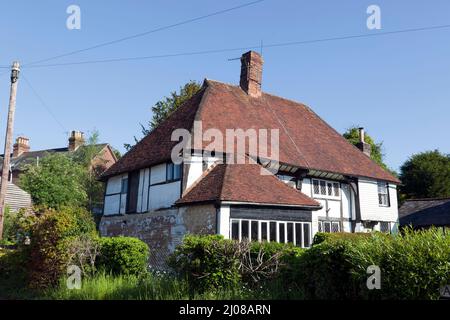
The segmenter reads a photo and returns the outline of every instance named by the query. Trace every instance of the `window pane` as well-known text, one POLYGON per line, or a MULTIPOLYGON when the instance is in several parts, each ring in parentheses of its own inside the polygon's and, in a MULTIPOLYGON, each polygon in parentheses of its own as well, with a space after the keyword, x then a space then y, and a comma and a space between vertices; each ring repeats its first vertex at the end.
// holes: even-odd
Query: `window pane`
POLYGON ((328 232, 327 233, 331 232, 331 227, 330 222, 323 222, 324 228, 324 232, 328 232))
POLYGON ((247 239, 248 241, 249 235, 249 221, 246 220, 242 220, 241 223, 241 238, 242 240, 247 239))
POLYGON ((252 221, 251 224, 251 240, 254 241, 258 241, 258 221, 252 221))
POLYGON ((390 226, 389 222, 380 222, 380 231, 386 233, 390 233, 390 226))
POLYGON ((300 223, 296 223, 295 225, 296 237, 295 235, 296 242, 296 246, 301 247, 302 245, 302 224, 300 223))
POLYGON ((173 180, 177 180, 181 179, 181 164, 177 165, 174 165, 174 169, 173 180))
POLYGON ((327 183, 327 186, 328 196, 332 196, 332 191, 333 193, 332 187, 332 183, 327 183))
POLYGON ((285 223, 279 223, 279 242, 281 243, 285 243, 285 223))
POLYGON ((287 241, 288 243, 292 243, 294 242, 293 239, 293 232, 294 234, 293 227, 294 227, 293 223, 287 223, 287 241))
POLYGON ((326 182, 324 181, 320 181, 320 192, 322 195, 326 195, 326 182))
POLYGON ((262 222, 261 225, 261 238, 263 241, 267 241, 268 240, 267 233, 267 224, 266 222, 262 222))
POLYGON ((332 223, 332 228, 331 232, 339 232, 339 223, 335 222, 332 223))
POLYGON ((304 223, 306 224, 303 224, 304 230, 304 247, 309 247, 310 245, 310 225, 308 223, 304 223))
POLYGON ((334 183, 333 186, 334 192, 334 196, 339 197, 339 183, 334 183))
POLYGON ((239 221, 237 220, 232 220, 232 239, 237 240, 239 240, 239 221))
POLYGON ((128 192, 128 178, 124 178, 126 179, 122 179, 121 189, 121 193, 124 194, 128 192))
POLYGON ((320 194, 319 185, 319 181, 317 180, 313 180, 313 186, 314 194, 320 194))
POLYGON ((173 163, 169 163, 168 165, 167 163, 166 172, 166 181, 170 181, 173 180, 173 163))
POLYGON ((270 222, 270 241, 276 241, 276 222, 270 222))
POLYGON ((322 223, 320 220, 318 223, 318 232, 323 232, 322 223))

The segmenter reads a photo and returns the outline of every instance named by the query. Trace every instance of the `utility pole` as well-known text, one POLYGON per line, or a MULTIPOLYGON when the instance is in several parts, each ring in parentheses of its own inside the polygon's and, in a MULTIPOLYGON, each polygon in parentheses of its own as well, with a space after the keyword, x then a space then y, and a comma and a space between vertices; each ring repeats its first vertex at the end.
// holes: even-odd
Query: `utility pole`
POLYGON ((5 201, 9 180, 11 148, 13 133, 14 117, 16 102, 17 88, 20 70, 20 66, 19 62, 15 61, 11 68, 11 79, 10 96, 8 113, 6 133, 5 139, 4 154, 3 164, 2 171, 2 175, 0 183, 0 241, 3 237, 3 227, 5 207, 5 201))

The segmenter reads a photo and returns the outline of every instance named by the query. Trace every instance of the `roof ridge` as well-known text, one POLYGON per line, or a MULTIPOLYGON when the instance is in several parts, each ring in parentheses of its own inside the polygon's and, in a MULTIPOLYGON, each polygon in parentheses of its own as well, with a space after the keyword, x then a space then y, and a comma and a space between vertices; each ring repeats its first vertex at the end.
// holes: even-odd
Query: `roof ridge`
POLYGON ((441 198, 439 197, 435 198, 424 198, 410 199, 406 199, 405 202, 412 201, 434 201, 445 200, 449 200, 450 202, 450 197, 443 197, 441 198))

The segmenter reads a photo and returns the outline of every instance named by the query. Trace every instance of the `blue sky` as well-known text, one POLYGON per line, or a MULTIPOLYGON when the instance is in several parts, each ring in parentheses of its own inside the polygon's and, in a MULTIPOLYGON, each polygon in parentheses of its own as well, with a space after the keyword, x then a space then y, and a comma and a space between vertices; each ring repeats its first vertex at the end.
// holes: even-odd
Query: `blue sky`
MULTIPOLYGON (((263 91, 306 103, 340 133, 353 124, 365 126, 368 133, 383 142, 387 164, 396 170, 411 154, 437 148, 446 153, 450 151, 449 127, 450 111, 450 28, 437 30, 264 49, 263 91)), ((139 124, 151 119, 151 106, 161 98, 191 79, 201 81, 205 77, 231 83, 238 83, 241 62, 227 59, 239 57, 242 51, 166 58, 130 62, 24 69, 23 74, 45 102, 45 108, 25 82, 20 81, 14 134, 30 137, 32 150, 62 146, 66 145, 68 131, 75 129, 89 133, 96 128, 102 139, 122 151, 124 143, 133 141, 133 136, 140 133, 139 124)), ((424 1, 385 1, 375 0, 307 1, 267 0, 255 5, 131 40, 52 61, 56 63, 165 54, 216 49, 256 46, 262 41, 266 44, 324 38, 450 24, 450 3, 446 0, 424 1), (381 8, 382 31, 368 30, 366 26, 366 8, 374 3, 381 8)), ((212 1, 204 0, 178 1, 171 0, 161 1, 51 0, 32 1, 17 0, 0 2, 0 66, 9 65, 15 58, 25 63, 61 54, 243 4, 251 0, 212 1), (75 4, 81 7, 81 30, 66 29, 67 6, 75 4)), ((9 87, 8 75, 0 68, 0 138, 5 129, 9 87)))

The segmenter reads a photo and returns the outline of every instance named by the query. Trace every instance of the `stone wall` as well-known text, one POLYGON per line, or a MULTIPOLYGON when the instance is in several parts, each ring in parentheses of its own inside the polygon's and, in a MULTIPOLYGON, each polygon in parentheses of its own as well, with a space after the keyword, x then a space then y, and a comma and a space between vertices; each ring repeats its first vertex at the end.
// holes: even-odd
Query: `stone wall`
POLYGON ((196 234, 216 234, 216 208, 212 205, 200 205, 180 208, 173 208, 140 214, 134 214, 111 216, 103 216, 100 223, 100 232, 102 236, 127 236, 139 238, 148 244, 150 248, 150 265, 154 268, 163 270, 166 266, 166 260, 169 254, 173 252, 176 246, 181 243, 184 235, 189 233, 196 234))

